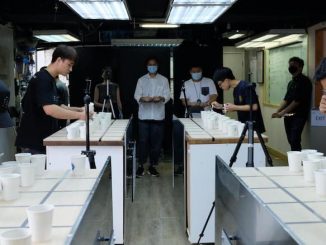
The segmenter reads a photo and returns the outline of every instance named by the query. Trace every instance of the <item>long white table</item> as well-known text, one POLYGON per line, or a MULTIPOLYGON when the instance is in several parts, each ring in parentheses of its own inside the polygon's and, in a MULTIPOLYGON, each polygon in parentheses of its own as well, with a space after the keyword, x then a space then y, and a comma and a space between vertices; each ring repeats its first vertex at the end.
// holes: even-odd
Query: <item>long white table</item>
MULTIPOLYGON (((186 226, 188 234, 188 238, 191 243, 197 243, 198 239, 206 220, 215 197, 215 156, 219 155, 224 161, 229 162, 238 141, 240 137, 229 137, 220 131, 216 130, 209 130, 203 127, 201 119, 199 118, 190 119, 186 118, 179 118, 180 122, 184 125, 185 135, 184 144, 186 164, 185 162, 185 174, 186 226)), ((212 214, 205 231, 205 235, 200 242, 204 243, 213 243, 215 240, 215 210, 212 214)), ((257 137, 255 135, 254 154, 254 161, 257 166, 265 166, 266 162, 265 155, 257 137)), ((233 166, 246 167, 248 149, 248 144, 245 139, 237 155, 237 159, 233 166)), ((266 142, 267 137, 263 136, 266 142)))
MULTIPOLYGON (((124 179, 125 175, 124 171, 125 167, 126 151, 126 130, 129 125, 129 120, 112 120, 107 129, 96 131, 90 135, 90 149, 96 151, 95 160, 97 167, 101 167, 109 155, 111 157, 112 167, 112 183, 113 187, 112 191, 113 211, 113 225, 116 244, 123 244, 124 238, 123 236, 124 232, 124 188, 125 184, 124 179)), ((62 129, 44 140, 44 144, 46 148, 48 167, 50 169, 70 169, 70 157, 76 154, 80 154, 82 150, 85 150, 85 140, 81 139, 67 139, 66 135, 67 135, 66 129, 62 129)))
MULTIPOLYGON (((217 164, 217 191, 216 202, 218 203, 217 208, 220 215, 216 220, 221 226, 217 231, 217 237, 220 237, 221 228, 230 236, 235 236, 242 240, 243 244, 315 244, 313 245, 325 244, 326 236, 326 196, 317 196, 314 183, 305 182, 303 176, 303 172, 295 173, 289 172, 289 167, 267 167, 245 168, 228 168, 223 162, 217 164)), ((221 244, 221 240, 218 240, 216 244, 221 244)))
MULTIPOLYGON (((20 187, 20 196, 18 199, 11 201, 0 200, 0 232, 14 228, 24 228, 28 227, 26 208, 32 205, 41 204, 52 204, 55 206, 53 220, 52 240, 45 242, 41 244, 51 244, 55 245, 64 244, 70 244, 74 238, 84 216, 103 176, 110 166, 106 163, 103 168, 99 168, 94 170, 87 170, 84 176, 74 176, 70 170, 47 170, 44 175, 38 177, 32 187, 20 187)), ((96 237, 96 232, 91 236, 96 237)), ((107 219, 112 219, 112 217, 107 217, 107 219)), ((32 244, 39 244, 35 242, 32 244)), ((112 188, 108 186, 106 188, 112 188)))

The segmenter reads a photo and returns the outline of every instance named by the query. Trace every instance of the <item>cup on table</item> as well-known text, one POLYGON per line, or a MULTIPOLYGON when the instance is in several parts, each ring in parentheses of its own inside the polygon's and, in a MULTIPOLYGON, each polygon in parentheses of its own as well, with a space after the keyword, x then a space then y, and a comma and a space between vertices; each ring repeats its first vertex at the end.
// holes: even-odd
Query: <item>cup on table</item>
POLYGON ((83 126, 79 126, 79 130, 80 138, 82 139, 86 139, 86 125, 81 125, 83 126))
POLYGON ((303 164, 304 180, 307 182, 313 182, 315 181, 315 177, 314 172, 315 171, 321 168, 321 160, 303 160, 303 164))
POLYGON ((70 139, 74 139, 79 137, 79 124, 77 125, 78 124, 73 124, 71 125, 70 125, 66 127, 67 133, 67 138, 70 139))
POLYGON ((90 102, 89 107, 89 112, 94 113, 94 103, 92 102, 90 102))
POLYGON ((5 231, 0 234, 0 244, 3 245, 30 245, 32 244, 31 235, 30 231, 28 229, 24 228, 19 228, 15 229, 12 229, 5 231))
POLYGON ((302 160, 307 160, 308 159, 307 156, 309 154, 315 153, 318 151, 314 149, 302 149, 301 152, 304 153, 304 159, 302 160))
POLYGON ((81 176, 85 174, 86 158, 86 156, 84 155, 75 155, 71 157, 71 163, 72 173, 77 176, 81 176))
POLYGON ((315 176, 315 182, 316 190, 316 194, 322 196, 326 196, 326 169, 319 169, 314 172, 315 176))
MULTIPOLYGON (((15 161, 5 161, 7 162, 2 162, 0 166, 1 169, 1 167, 6 168, 8 168, 7 172, 9 169, 9 173, 19 173, 19 167, 17 162, 15 161)), ((0 174, 2 173, 0 169, 0 174)))
POLYGON ((324 153, 319 152, 315 152, 313 153, 308 153, 306 156, 308 161, 309 160, 322 159, 324 157, 324 153))
POLYGON ((30 163, 31 155, 31 153, 16 153, 15 156, 16 161, 19 163, 30 163))
POLYGON ((32 241, 38 242, 47 241, 51 239, 52 231, 52 223, 53 217, 54 205, 48 204, 42 204, 38 205, 34 205, 27 208, 28 225, 29 225, 31 231, 32 237, 32 241))
POLYGON ((35 174, 38 175, 43 175, 45 170, 46 162, 46 154, 35 154, 31 156, 31 165, 34 166, 35 170, 35 174))
POLYGON ((303 153, 299 151, 288 151, 287 153, 288 159, 289 171, 292 172, 301 172, 302 170, 302 161, 304 158, 304 153, 303 153))
POLYGON ((2 195, 2 199, 6 201, 10 201, 19 198, 19 190, 20 178, 20 174, 12 173, 10 174, 4 174, 0 175, 0 192, 2 195))
POLYGON ((21 186, 24 187, 32 186, 34 184, 35 178, 35 168, 32 164, 28 163, 22 163, 18 166, 20 167, 21 181, 21 186))

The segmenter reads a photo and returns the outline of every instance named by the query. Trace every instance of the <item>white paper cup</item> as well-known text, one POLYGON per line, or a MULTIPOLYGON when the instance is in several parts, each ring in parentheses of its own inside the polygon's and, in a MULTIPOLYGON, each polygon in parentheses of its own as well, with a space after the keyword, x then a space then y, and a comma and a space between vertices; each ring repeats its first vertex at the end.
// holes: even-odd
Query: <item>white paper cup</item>
POLYGON ((31 231, 32 237, 32 241, 38 242, 47 241, 51 239, 52 231, 52 223, 53 217, 54 205, 48 204, 39 204, 41 205, 36 205, 28 207, 27 209, 28 223, 31 231))
POLYGON ((90 102, 89 107, 89 112, 95 113, 94 112, 94 103, 92 102, 90 102))
POLYGON ((70 125, 66 127, 67 133, 67 138, 70 139, 75 139, 79 137, 79 124, 73 124, 71 125, 70 125))
POLYGON ((322 196, 326 196, 326 169, 319 169, 314 172, 315 174, 315 180, 316 190, 316 194, 322 196))
POLYGON ((12 168, 13 171, 10 173, 19 173, 19 166, 17 162, 15 161, 5 161, 7 162, 3 162, 2 161, 1 166, 6 167, 12 168))
POLYGON ((0 165, 0 175, 2 174, 6 174, 13 173, 15 169, 15 168, 14 166, 4 165, 0 165))
POLYGON ((15 158, 18 163, 28 163, 30 162, 31 154, 32 153, 17 153, 16 155, 15 153, 15 158))
POLYGON ((72 173, 77 176, 80 176, 85 174, 86 158, 86 156, 84 155, 75 155, 71 157, 71 163, 72 173))
POLYGON ((31 235, 30 231, 28 229, 24 228, 20 228, 16 229, 12 229, 5 231, 0 234, 0 244, 3 245, 30 245, 32 244, 31 235))
POLYGON ((324 153, 319 152, 315 152, 313 153, 308 153, 306 156, 308 161, 309 160, 322 159, 324 157, 324 153))
POLYGON ((20 169, 21 179, 21 186, 24 187, 32 186, 34 184, 35 178, 35 167, 29 163, 23 163, 19 165, 20 169))
POLYGON ((301 172, 302 170, 302 161, 304 157, 304 153, 303 153, 299 151, 291 151, 287 152, 288 159, 289 171, 292 172, 301 172))
POLYGON ((80 126, 79 129, 80 138, 82 139, 86 139, 86 125, 82 125, 84 126, 80 126))
POLYGON ((315 177, 314 172, 315 171, 321 168, 321 160, 303 160, 303 166, 304 176, 304 180, 307 182, 313 182, 315 181, 315 177))
POLYGON ((309 154, 315 153, 318 151, 314 149, 303 149, 300 151, 304 153, 304 159, 302 160, 307 160, 308 159, 307 156, 309 154))
POLYGON ((31 163, 33 167, 34 165, 35 170, 35 174, 38 175, 43 175, 45 170, 46 162, 46 154, 35 154, 31 156, 31 163))
POLYGON ((0 175, 0 189, 2 196, 3 200, 7 201, 14 200, 18 198, 19 198, 19 193, 20 175, 18 174, 13 173, 11 174, 4 174, 0 175))

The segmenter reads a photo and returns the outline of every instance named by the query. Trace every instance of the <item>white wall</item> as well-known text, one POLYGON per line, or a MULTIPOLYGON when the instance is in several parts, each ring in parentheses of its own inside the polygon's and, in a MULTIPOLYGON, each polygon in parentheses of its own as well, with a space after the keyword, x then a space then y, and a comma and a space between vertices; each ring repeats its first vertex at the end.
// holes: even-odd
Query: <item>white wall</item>
MULTIPOLYGON (((15 98, 14 87, 14 49, 13 30, 8 26, 0 25, 0 67, 1 65, 0 72, 0 79, 4 81, 10 90, 10 106, 14 105, 15 98)), ((0 152, 6 153, 5 154, 0 161, 13 160, 14 158, 15 149, 14 145, 15 135, 14 128, 10 128, 6 129, 0 128, 0 152)))

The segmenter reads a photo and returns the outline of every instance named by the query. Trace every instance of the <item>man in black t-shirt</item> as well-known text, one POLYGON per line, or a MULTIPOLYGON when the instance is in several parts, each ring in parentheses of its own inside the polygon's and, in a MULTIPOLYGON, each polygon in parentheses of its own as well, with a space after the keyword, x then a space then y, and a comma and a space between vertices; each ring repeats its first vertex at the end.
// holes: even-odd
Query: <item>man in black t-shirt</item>
POLYGON ((21 148, 22 152, 29 152, 33 154, 41 153, 45 153, 45 148, 43 145, 43 139, 49 136, 58 130, 58 123, 57 119, 85 119, 85 113, 83 108, 71 107, 63 105, 58 105, 58 96, 55 78, 60 74, 65 76, 70 73, 74 64, 77 54, 74 48, 63 45, 59 45, 54 51, 52 57, 51 64, 46 67, 35 74, 31 79, 24 97, 22 100, 22 109, 23 113, 19 128, 18 129, 16 141, 16 146, 21 148))
POLYGON ((312 90, 312 85, 310 79, 306 76, 302 74, 302 70, 304 65, 304 61, 300 58, 296 57, 289 58, 289 66, 288 70, 292 75, 292 80, 288 84, 287 91, 283 100, 280 106, 275 113, 272 114, 272 118, 279 118, 284 117, 284 123, 288 141, 291 147, 291 151, 301 151, 301 135, 305 124, 308 118, 311 106, 312 90))
MULTIPOLYGON (((234 103, 228 103, 224 104, 224 109, 226 111, 237 111, 238 119, 240 122, 245 123, 250 120, 250 104, 252 104, 252 120, 255 122, 254 127, 257 132, 261 133, 265 132, 265 128, 259 105, 258 97, 255 91, 255 85, 246 81, 240 80, 236 80, 231 69, 226 67, 222 67, 224 68, 217 69, 214 74, 213 79, 222 90, 228 90, 231 88, 235 89, 233 91, 234 103)), ((223 106, 216 101, 212 103, 213 107, 220 110, 223 106)))

